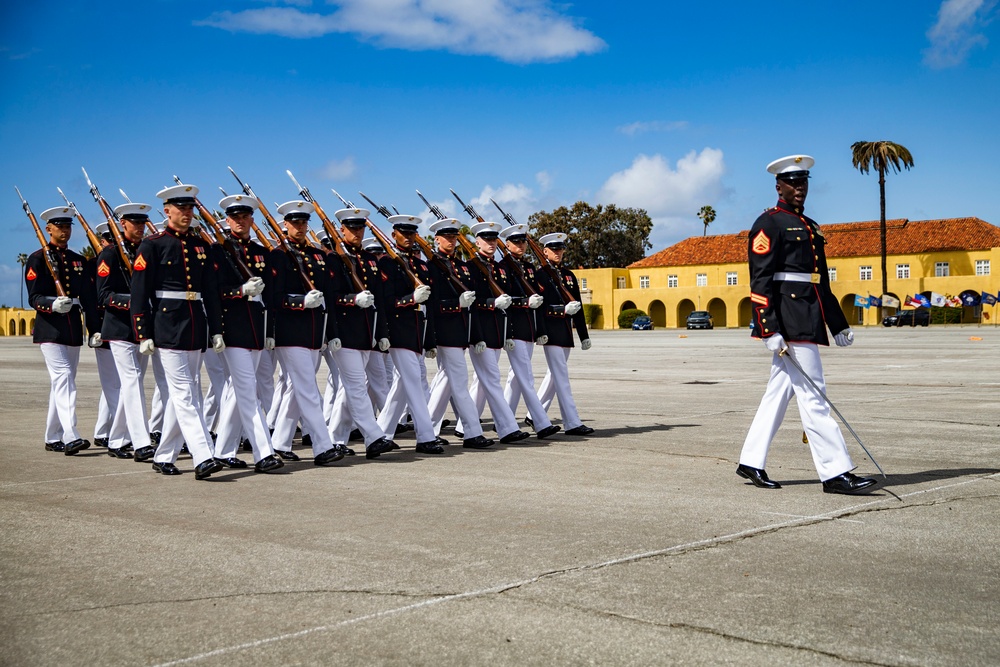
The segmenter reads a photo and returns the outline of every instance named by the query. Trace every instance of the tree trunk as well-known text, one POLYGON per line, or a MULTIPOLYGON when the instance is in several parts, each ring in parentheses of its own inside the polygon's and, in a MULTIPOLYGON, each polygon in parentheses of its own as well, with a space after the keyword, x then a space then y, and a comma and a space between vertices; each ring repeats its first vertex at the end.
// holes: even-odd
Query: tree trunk
MULTIPOLYGON (((880 169, 879 174, 880 198, 880 241, 881 263, 881 289, 880 300, 887 292, 887 237, 885 203, 885 171, 880 169)), ((880 323, 883 316, 883 306, 880 304, 878 318, 880 323)))

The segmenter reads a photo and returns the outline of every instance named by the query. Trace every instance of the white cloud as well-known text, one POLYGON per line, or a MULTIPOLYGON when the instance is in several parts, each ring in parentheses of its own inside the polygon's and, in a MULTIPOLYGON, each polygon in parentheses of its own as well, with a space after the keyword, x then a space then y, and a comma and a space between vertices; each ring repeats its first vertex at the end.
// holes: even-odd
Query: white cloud
POLYGON ((531 188, 521 184, 506 183, 497 188, 487 185, 473 203, 477 210, 485 219, 504 222, 503 217, 494 205, 490 202, 491 198, 495 200, 507 214, 511 215, 517 222, 527 224, 529 216, 537 210, 537 201, 531 188))
POLYGON ((319 170, 319 175, 322 179, 334 181, 347 179, 355 175, 357 171, 356 165, 353 156, 349 156, 341 160, 332 160, 319 170))
POLYGON ((628 136, 649 132, 661 132, 682 130, 688 127, 689 121, 638 121, 626 125, 620 126, 615 129, 619 132, 628 136))
POLYGON ((553 183, 553 177, 548 172, 543 170, 537 173, 535 176, 536 181, 543 192, 550 190, 553 183))
POLYGON ((217 12, 195 24, 237 32, 277 35, 294 38, 309 38, 332 34, 353 34, 383 47, 416 50, 440 49, 466 55, 488 55, 513 63, 523 63, 560 60, 603 50, 607 44, 591 32, 578 26, 579 21, 560 14, 551 5, 551 0, 438 0, 338 0, 329 2, 337 8, 331 13, 310 12, 291 7, 277 7, 217 12))
POLYGON ((662 155, 639 155, 628 168, 609 177, 596 195, 600 203, 645 209, 654 222, 654 231, 650 238, 656 249, 662 248, 662 244, 696 232, 700 223, 696 215, 701 206, 715 203, 727 194, 721 181, 726 169, 722 150, 706 147, 699 153, 693 150, 678 161, 674 169, 662 155))
POLYGON ((996 4, 996 0, 944 0, 939 9, 937 21, 926 34, 931 46, 924 51, 924 63, 935 69, 942 69, 960 65, 974 47, 985 47, 989 40, 978 31, 989 22, 991 12, 996 4))

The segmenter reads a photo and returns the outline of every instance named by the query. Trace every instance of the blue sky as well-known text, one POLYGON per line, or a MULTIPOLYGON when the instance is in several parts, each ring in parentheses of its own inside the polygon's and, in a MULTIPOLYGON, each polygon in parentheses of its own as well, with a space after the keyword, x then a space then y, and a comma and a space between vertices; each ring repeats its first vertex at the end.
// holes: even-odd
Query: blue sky
MULTIPOLYGON (((767 162, 794 152, 816 157, 807 211, 821 223, 878 219, 878 180, 851 167, 850 145, 857 140, 892 140, 910 148, 916 168, 887 178, 887 216, 915 219, 976 216, 1000 225, 998 0, 808 3, 551 2, 546 0, 244 0, 156 0, 90 3, 12 0, 0 12, 0 211, 0 303, 18 305, 21 279, 15 256, 38 247, 13 188, 18 185, 36 212, 62 203, 55 187, 61 187, 94 225, 100 216, 79 170, 84 165, 113 206, 122 202, 117 189, 149 204, 175 174, 202 188, 206 203, 237 187, 225 167, 231 164, 270 206, 298 196, 284 173, 289 168, 329 212, 340 207, 330 188, 359 201, 358 190, 405 213, 426 215, 414 189, 463 220, 447 189, 453 188, 487 217, 497 217, 486 197, 493 196, 519 219, 580 200, 645 208, 654 220, 653 251, 703 231, 696 212, 707 203, 719 212, 711 234, 744 230, 775 197, 767 162)), ((78 228, 70 245, 82 247, 86 240, 78 228)))

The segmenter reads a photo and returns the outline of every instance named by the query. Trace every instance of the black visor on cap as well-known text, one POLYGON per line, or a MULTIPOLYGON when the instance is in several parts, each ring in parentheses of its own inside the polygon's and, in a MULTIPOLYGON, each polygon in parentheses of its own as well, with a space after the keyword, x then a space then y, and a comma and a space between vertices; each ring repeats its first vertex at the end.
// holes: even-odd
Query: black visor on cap
POLYGON ((418 228, 416 225, 409 223, 398 223, 392 226, 394 229, 402 233, 413 233, 417 232, 418 228))
POLYGON ((147 215, 143 214, 127 214, 122 216, 122 219, 131 222, 139 224, 143 224, 149 219, 147 215))
POLYGON ((809 179, 809 170, 799 170, 801 171, 786 172, 775 175, 777 180, 788 181, 795 181, 809 179))
POLYGON ((310 218, 310 214, 306 212, 292 212, 284 216, 284 220, 292 222, 299 222, 308 221, 310 218))
POLYGON ((233 216, 240 215, 253 212, 253 208, 249 206, 243 205, 235 205, 227 208, 226 213, 227 216, 233 216))
POLYGON ((563 249, 567 246, 564 242, 560 241, 553 242, 547 243, 545 247, 555 250, 563 249))
POLYGON ((509 242, 522 242, 527 240, 527 236, 523 234, 514 234, 508 236, 506 240, 509 242))
POLYGON ((498 239, 499 235, 496 231, 485 231, 480 233, 477 235, 485 240, 494 240, 498 239))
POLYGON ((48 224, 63 225, 73 225, 73 218, 69 217, 59 217, 57 218, 52 218, 48 220, 48 224))
POLYGON ((446 227, 439 229, 435 232, 435 235, 452 235, 457 236, 460 230, 456 227, 446 227))
POLYGON ((165 203, 174 205, 179 206, 195 206, 195 199, 192 197, 184 197, 177 197, 168 199, 165 203))
POLYGON ((365 218, 347 218, 342 220, 342 224, 347 227, 354 228, 359 228, 365 226, 365 218))

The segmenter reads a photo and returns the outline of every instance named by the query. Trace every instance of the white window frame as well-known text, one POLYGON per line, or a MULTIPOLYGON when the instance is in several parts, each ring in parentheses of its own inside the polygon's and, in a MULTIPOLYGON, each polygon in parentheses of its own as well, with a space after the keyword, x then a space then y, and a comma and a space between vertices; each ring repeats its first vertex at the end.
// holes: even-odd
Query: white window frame
POLYGON ((896 264, 896 278, 901 280, 910 278, 910 264, 907 263, 903 264, 896 264))
POLYGON ((727 272, 726 277, 726 286, 734 286, 738 285, 738 272, 734 271, 730 272, 727 272))
POLYGON ((867 265, 865 266, 859 266, 859 281, 868 281, 872 280, 872 265, 867 265))
POLYGON ((829 282, 836 282, 837 278, 837 267, 828 267, 829 277, 829 282))
POLYGON ((987 276, 991 275, 991 267, 989 258, 984 260, 976 260, 975 267, 975 275, 980 276, 987 276))
POLYGON ((668 275, 667 288, 677 288, 679 285, 678 275, 668 275))
POLYGON ((946 277, 950 276, 950 262, 935 262, 935 277, 946 277))
POLYGON ((581 278, 580 281, 582 290, 586 290, 587 288, 587 278, 581 278))
POLYGON ((627 285, 627 279, 620 275, 617 279, 617 289, 626 289, 627 285))
POLYGON ((708 285, 707 277, 707 273, 700 273, 696 275, 696 287, 704 287, 708 285))
POLYGON ((639 285, 640 289, 648 289, 650 285, 650 278, 647 274, 646 276, 639 276, 639 285))

